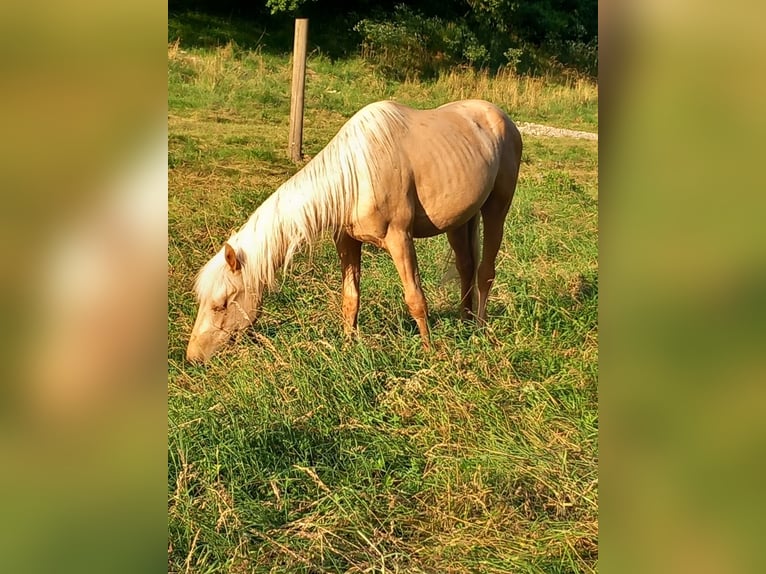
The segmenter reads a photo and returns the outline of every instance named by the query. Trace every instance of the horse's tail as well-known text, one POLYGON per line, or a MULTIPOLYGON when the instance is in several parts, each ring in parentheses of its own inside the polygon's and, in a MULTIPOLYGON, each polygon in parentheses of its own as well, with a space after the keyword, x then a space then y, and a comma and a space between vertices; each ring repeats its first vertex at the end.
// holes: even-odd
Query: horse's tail
POLYGON ((470 219, 467 224, 468 228, 467 232, 470 252, 472 254, 473 268, 473 283, 474 293, 476 293, 477 285, 478 270, 480 263, 480 235, 479 231, 480 223, 480 211, 470 219))

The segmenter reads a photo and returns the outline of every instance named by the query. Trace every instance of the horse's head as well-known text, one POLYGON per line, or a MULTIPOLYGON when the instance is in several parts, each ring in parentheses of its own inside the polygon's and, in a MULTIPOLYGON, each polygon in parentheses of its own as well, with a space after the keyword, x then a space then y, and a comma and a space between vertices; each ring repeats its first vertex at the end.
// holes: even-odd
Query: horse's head
POLYGON ((194 362, 205 362, 235 335, 248 327, 256 318, 260 309, 260 297, 247 292, 242 275, 242 258, 229 243, 225 243, 224 248, 203 268, 197 280, 196 290, 200 305, 195 323, 186 352, 187 360, 194 362))

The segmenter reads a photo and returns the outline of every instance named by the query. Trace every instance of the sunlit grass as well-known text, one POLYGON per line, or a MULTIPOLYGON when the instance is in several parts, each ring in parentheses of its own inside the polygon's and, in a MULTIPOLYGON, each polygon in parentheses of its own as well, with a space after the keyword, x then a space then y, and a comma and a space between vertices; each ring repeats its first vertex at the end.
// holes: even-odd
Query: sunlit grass
MULTIPOLYGON (((449 250, 444 236, 418 242, 418 257, 430 307, 434 349, 424 353, 403 301, 397 273, 385 251, 364 247, 359 341, 345 340, 340 324, 339 263, 329 240, 299 256, 276 292, 266 297, 264 315, 253 329, 203 367, 186 364, 183 351, 197 310, 191 291, 195 272, 264 199, 299 168, 287 160, 290 64, 286 57, 229 46, 203 49, 169 45, 169 404, 168 409, 169 571, 187 572, 550 572, 595 571, 597 559, 597 199, 597 143, 588 141, 526 137, 521 177, 498 262, 498 273, 489 307, 489 325, 482 332, 458 319, 458 286, 441 282, 449 250)), ((375 75, 361 59, 334 61, 315 55, 309 59, 304 150, 308 156, 318 153, 347 118, 368 102, 389 97, 423 108, 466 96, 498 102, 516 121, 544 121, 560 127, 597 130, 597 87, 587 83, 553 84, 544 80, 458 71, 427 82, 395 83, 375 75)))

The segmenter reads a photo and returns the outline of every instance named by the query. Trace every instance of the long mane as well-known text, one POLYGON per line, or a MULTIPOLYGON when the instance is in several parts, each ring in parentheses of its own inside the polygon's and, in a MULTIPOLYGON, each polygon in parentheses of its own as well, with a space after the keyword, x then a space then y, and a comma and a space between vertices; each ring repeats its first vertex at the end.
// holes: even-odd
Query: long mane
MULTIPOLYGON (((391 165, 392 158, 397 152, 396 143, 407 128, 406 119, 400 108, 392 102, 384 101, 368 105, 352 117, 322 151, 264 201, 243 226, 228 241, 242 259, 243 278, 246 290, 258 297, 266 290, 274 287, 279 269, 285 269, 300 247, 315 240, 325 231, 337 232, 349 222, 352 211, 361 192, 374 189, 379 174, 385 165, 391 165)), ((222 248, 201 270, 195 282, 195 292, 200 300, 226 287, 227 272, 222 248)))

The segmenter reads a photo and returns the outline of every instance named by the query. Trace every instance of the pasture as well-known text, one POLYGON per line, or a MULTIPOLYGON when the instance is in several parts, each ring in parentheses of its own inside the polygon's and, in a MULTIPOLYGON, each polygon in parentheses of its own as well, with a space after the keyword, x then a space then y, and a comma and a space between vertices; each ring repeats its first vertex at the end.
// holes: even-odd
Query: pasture
MULTIPOLYGON (((168 481, 168 572, 591 572, 597 569, 598 506, 597 383, 598 220, 597 141, 526 136, 518 189, 508 218, 488 308, 488 326, 481 331, 459 320, 459 284, 443 277, 450 253, 445 235, 415 243, 424 289, 429 304, 433 350, 425 352, 403 299, 401 282, 387 253, 367 245, 363 248, 359 340, 346 340, 342 330, 339 260, 329 237, 298 256, 274 293, 265 296, 263 314, 252 329, 202 367, 185 363, 184 351, 197 309, 192 291, 195 273, 271 192, 298 170, 287 157, 290 64, 287 57, 229 46, 201 49, 169 44, 168 481)), ((331 61, 317 53, 309 55, 303 153, 314 156, 352 114, 369 102, 390 98, 421 109, 467 97, 490 99, 516 120, 597 132, 597 86, 584 80, 558 81, 457 71, 428 82, 393 82, 373 73, 361 59, 331 61)))

